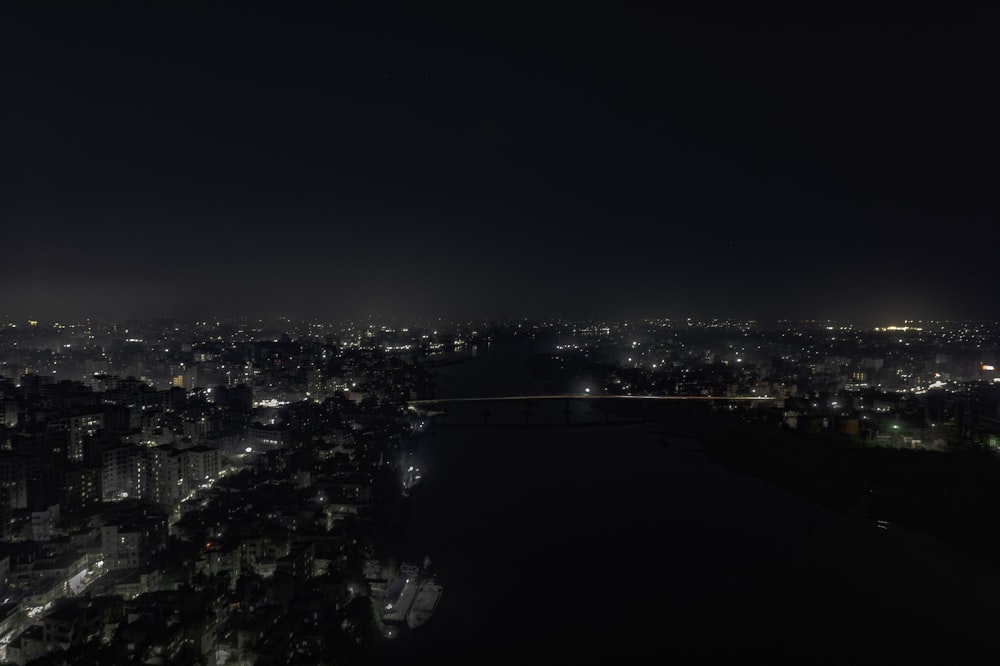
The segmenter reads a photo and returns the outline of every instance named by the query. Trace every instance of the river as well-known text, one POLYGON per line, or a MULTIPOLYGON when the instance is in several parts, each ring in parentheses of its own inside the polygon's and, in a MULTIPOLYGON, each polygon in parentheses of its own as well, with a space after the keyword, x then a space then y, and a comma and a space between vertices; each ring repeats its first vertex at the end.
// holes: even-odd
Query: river
MULTIPOLYGON (((418 454, 425 476, 407 528, 404 558, 417 563, 428 555, 445 590, 436 613, 426 625, 379 644, 379 664, 602 663, 645 660, 647 655, 691 661, 761 657, 770 661, 820 663, 889 661, 966 663, 994 651, 995 603, 1000 587, 996 569, 937 540, 819 507, 756 479, 741 477, 706 459, 694 440, 664 439, 641 424, 598 424, 578 410, 569 427, 526 427, 518 414, 491 417, 492 427, 439 427, 421 441, 418 454)), ((439 397, 509 394, 539 390, 517 359, 538 343, 525 342, 482 351, 463 363, 440 368, 439 397)))

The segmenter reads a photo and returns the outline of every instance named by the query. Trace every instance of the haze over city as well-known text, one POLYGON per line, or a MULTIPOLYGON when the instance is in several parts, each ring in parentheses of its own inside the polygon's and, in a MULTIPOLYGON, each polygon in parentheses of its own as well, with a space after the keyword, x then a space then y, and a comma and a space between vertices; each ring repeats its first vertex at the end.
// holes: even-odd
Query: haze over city
POLYGON ((995 276, 999 53, 994 12, 731 4, 466 5, 3 2, 0 13, 0 665, 296 666, 643 663, 650 654, 678 663, 980 663, 994 656, 1000 576, 1000 285, 995 276))
POLYGON ((175 7, 142 5, 42 7, 34 3, 6 3, 2 10, 3 151, 0 208, 4 232, 0 315, 54 319, 180 314, 317 317, 653 317, 831 318, 883 324, 909 318, 991 319, 999 288, 992 278, 997 135, 996 45, 987 15, 714 6, 674 11, 651 6, 517 9, 490 5, 436 11, 422 8, 255 8, 202 4, 194 14, 175 7))

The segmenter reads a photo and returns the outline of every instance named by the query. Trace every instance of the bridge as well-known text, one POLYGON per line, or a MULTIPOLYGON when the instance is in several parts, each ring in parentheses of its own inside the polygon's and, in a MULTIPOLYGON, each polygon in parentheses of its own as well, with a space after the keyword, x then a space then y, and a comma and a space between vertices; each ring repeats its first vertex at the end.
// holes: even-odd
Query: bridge
POLYGON ((558 394, 506 396, 441 398, 413 400, 407 402, 408 406, 417 407, 423 405, 439 405, 444 403, 471 402, 522 401, 549 400, 591 400, 595 401, 614 400, 653 400, 676 401, 773 401, 774 397, 750 396, 658 396, 636 395, 601 395, 585 393, 579 394, 558 394))
MULTIPOLYGON (((573 411, 570 406, 572 402, 583 401, 603 413, 605 423, 610 423, 614 403, 636 402, 647 403, 677 403, 690 402, 706 404, 759 404, 773 401, 774 397, 750 396, 708 396, 598 395, 586 393, 575 394, 494 396, 439 398, 412 400, 406 403, 409 409, 429 417, 438 416, 447 417, 449 412, 443 407, 460 403, 478 403, 482 405, 480 416, 484 425, 490 422, 490 417, 503 414, 493 413, 504 403, 521 403, 521 413, 525 424, 533 423, 533 416, 539 416, 535 409, 536 405, 541 402, 563 401, 565 405, 561 412, 564 422, 569 425, 573 411)), ((509 413, 510 409, 501 409, 509 413)))

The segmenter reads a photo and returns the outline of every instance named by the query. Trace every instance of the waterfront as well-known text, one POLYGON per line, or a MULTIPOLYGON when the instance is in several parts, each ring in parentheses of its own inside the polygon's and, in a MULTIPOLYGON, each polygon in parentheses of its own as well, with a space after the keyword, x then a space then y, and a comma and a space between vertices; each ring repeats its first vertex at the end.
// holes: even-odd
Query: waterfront
MULTIPOLYGON (((737 476, 706 459, 695 441, 671 440, 668 446, 641 425, 518 427, 515 414, 504 428, 438 428, 421 441, 419 455, 425 478, 407 528, 404 557, 416 563, 429 554, 445 591, 437 611, 425 627, 380 645, 381 663, 491 663, 504 658, 526 660, 543 653, 550 663, 600 663, 647 654, 693 659, 751 655, 810 662, 893 660, 956 662, 992 650, 993 601, 1000 589, 997 572, 937 540, 821 508, 758 480, 737 476)), ((478 356, 473 362, 445 367, 449 395, 495 395, 532 383, 514 359, 523 349, 478 356)))

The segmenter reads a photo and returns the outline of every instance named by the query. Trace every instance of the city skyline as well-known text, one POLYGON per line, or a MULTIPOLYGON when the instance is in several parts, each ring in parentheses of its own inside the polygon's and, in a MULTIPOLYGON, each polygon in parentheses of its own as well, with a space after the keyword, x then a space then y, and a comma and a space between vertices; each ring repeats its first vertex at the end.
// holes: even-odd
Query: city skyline
POLYGON ((4 110, 1 215, 5 220, 0 315, 52 319, 173 315, 319 318, 424 317, 837 319, 878 325, 910 319, 991 319, 998 292, 992 268, 996 232, 989 195, 995 171, 997 92, 989 82, 998 55, 983 17, 748 9, 669 11, 635 7, 598 13, 485 9, 441 12, 279 11, 200 9, 197 16, 146 7, 126 10, 71 7, 44 13, 25 4, 4 6, 3 82, 10 95, 4 110))
POLYGON ((166 662, 179 665, 535 662, 563 654, 565 663, 605 663, 646 654, 793 657, 797 663, 833 663, 861 653, 924 663, 988 654, 1000 539, 995 507, 1000 465, 1000 322, 918 322, 872 329, 791 321, 774 328, 739 321, 541 322, 440 323, 431 327, 215 319, 64 323, 0 321, 0 661, 16 665, 166 662), (663 553, 653 575, 636 577, 636 553, 663 553), (552 613, 552 603, 581 612, 552 613), (888 639, 872 647, 871 631, 888 639))

